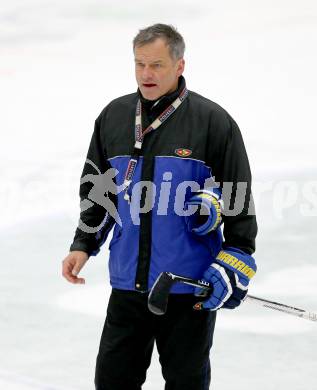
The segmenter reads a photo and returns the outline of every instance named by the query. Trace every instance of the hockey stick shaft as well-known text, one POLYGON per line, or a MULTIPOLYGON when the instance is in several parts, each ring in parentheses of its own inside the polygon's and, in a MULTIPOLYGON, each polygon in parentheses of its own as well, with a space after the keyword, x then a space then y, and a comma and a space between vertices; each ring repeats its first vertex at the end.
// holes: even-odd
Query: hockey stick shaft
POLYGON ((259 305, 263 307, 267 308, 288 314, 309 320, 313 321, 317 321, 317 314, 309 311, 291 306, 277 302, 271 301, 261 298, 250 295, 247 295, 246 298, 248 301, 259 305))
MULTIPOLYGON (((261 298, 251 295, 247 295, 245 299, 253 303, 260 305, 260 306, 274 310, 288 314, 302 318, 313 321, 317 321, 317 314, 306 310, 291 306, 282 303, 276 302, 261 298)), ((199 280, 198 280, 196 285, 193 281, 187 278, 183 279, 177 275, 176 280, 180 279, 181 282, 199 287, 206 288, 207 290, 205 283, 199 280)), ((208 290, 211 288, 208 286, 208 290)))

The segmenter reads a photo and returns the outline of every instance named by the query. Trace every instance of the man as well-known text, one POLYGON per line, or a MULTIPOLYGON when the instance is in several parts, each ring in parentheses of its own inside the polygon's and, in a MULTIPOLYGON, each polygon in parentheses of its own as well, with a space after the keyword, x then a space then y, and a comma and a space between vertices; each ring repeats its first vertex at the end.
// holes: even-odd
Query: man
POLYGON ((187 89, 183 74, 185 62, 183 57, 185 46, 182 36, 172 26, 157 24, 139 31, 133 42, 138 92, 115 99, 103 109, 96 122, 83 171, 80 192, 82 207, 79 224, 69 254, 63 261, 63 276, 71 283, 85 283, 84 279, 77 276, 89 257, 97 254, 113 225, 114 231, 110 246, 109 272, 112 287, 96 365, 95 384, 97 390, 139 390, 144 382, 151 358, 154 342, 156 342, 167 390, 207 390, 210 383, 210 367, 209 354, 212 344, 217 308, 236 308, 245 297, 249 281, 257 269, 251 255, 254 251, 257 228, 255 216, 248 213, 251 196, 251 176, 247 156, 238 126, 227 112, 215 103, 187 89), (147 305, 148 293, 161 271, 169 271, 197 279, 203 278, 213 284, 214 292, 204 299, 198 290, 183 284, 175 285, 171 292, 167 312, 164 316, 156 316, 149 311, 147 305), (234 204, 238 197, 240 182, 246 185, 241 210, 237 213, 223 212, 223 236, 220 224, 220 205, 224 201, 224 211, 234 204), (110 184, 108 172, 115 168, 116 192, 110 184), (229 198, 223 193, 226 182, 232 185, 229 198), (110 209, 110 204, 115 205, 116 213, 110 209), (220 183, 219 189, 214 183, 211 178, 220 183))

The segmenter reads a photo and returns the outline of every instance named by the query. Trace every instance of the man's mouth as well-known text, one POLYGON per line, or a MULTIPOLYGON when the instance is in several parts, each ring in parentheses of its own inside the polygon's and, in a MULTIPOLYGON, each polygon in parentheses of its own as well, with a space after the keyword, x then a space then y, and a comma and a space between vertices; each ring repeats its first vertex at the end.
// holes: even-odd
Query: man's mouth
POLYGON ((143 83, 143 86, 147 88, 151 88, 156 86, 156 84, 150 83, 143 83))

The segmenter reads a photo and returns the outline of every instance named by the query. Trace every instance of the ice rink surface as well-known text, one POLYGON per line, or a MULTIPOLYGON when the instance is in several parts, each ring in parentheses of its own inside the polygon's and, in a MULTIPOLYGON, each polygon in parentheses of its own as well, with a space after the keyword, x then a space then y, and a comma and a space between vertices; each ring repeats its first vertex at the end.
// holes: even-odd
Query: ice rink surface
MULTIPOLYGON (((79 179, 96 117, 104 106, 113 98, 136 90, 131 42, 139 28, 158 22, 175 24, 187 43, 185 76, 188 88, 221 104, 238 123, 243 135, 252 168, 259 229, 256 256, 258 272, 249 290, 250 294, 317 311, 317 267, 315 251, 317 224, 317 149, 315 116, 317 91, 317 6, 315 1, 217 1, 200 2, 176 0, 172 2, 74 1, 13 1, 1 5, 0 118, 0 168, 1 172, 0 231, 1 264, 0 273, 0 390, 93 390, 94 366, 110 290, 107 263, 109 238, 97 258, 91 258, 81 273, 86 279, 86 285, 71 285, 61 277, 61 262, 67 254, 78 221, 79 205, 78 191, 79 179)), ((212 389, 316 390, 316 369, 317 324, 246 303, 237 311, 219 311, 212 352, 212 389)), ((144 390, 158 390, 164 387, 157 356, 155 351, 144 390)))

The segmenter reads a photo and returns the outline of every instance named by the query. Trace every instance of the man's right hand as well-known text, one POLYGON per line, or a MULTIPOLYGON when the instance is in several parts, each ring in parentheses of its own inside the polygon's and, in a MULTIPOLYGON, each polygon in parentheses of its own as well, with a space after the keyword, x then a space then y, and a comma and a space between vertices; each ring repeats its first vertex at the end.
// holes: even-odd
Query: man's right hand
POLYGON ((62 265, 62 275, 70 282, 76 284, 84 284, 86 279, 82 278, 78 278, 77 276, 80 271, 88 259, 89 257, 87 253, 83 251, 71 251, 67 257, 63 260, 62 265))

